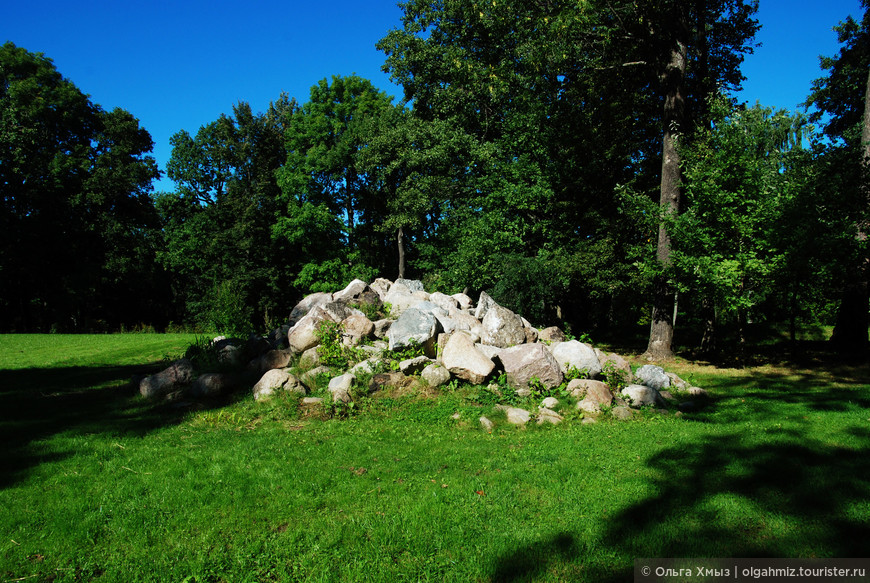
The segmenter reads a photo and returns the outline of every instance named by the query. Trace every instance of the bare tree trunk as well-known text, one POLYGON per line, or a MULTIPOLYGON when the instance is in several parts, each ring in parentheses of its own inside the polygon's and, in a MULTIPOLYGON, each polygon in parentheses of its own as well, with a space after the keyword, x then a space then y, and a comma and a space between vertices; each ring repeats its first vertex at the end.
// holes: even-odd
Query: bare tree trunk
MULTIPOLYGON (((684 119, 684 97, 682 93, 683 80, 686 72, 687 48, 685 43, 678 42, 672 50, 670 60, 664 78, 664 85, 666 89, 664 108, 664 130, 660 206, 664 218, 678 212, 682 193, 681 185, 680 156, 677 147, 677 141, 684 119)), ((648 347, 644 356, 649 360, 658 361, 670 360, 674 356, 672 351, 673 331, 674 291, 668 281, 666 274, 657 276, 654 286, 654 295, 652 317, 648 347)), ((657 261, 664 270, 670 265, 671 241, 665 220, 659 225, 657 248, 657 261)))
POLYGON ((403 227, 399 226, 397 237, 398 257, 398 279, 405 279, 405 252, 403 238, 403 227))
POLYGON ((717 349, 716 326, 716 312, 715 303, 710 297, 705 297, 702 301, 701 309, 703 316, 704 325, 701 343, 701 353, 707 356, 715 355, 717 349))
MULTIPOLYGON (((853 352, 862 352, 868 348, 868 325, 870 325, 870 316, 867 311, 870 307, 870 268, 867 257, 862 257, 853 281, 846 283, 831 341, 840 348, 853 352)), ((862 143, 863 165, 862 182, 866 181, 870 168, 870 73, 868 73, 866 89, 862 131, 862 143)), ((858 221, 856 238, 862 242, 867 239, 869 227, 864 219, 858 221)), ((866 205, 870 206, 870 188, 864 183, 861 187, 864 191, 866 205)))

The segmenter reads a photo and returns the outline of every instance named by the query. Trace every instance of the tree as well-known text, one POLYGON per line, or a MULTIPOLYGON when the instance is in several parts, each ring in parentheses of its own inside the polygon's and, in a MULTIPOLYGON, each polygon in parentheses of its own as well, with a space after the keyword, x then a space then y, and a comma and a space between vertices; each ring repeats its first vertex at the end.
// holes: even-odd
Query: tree
POLYGON ((669 281, 672 239, 667 227, 670 217, 680 211, 682 192, 678 139, 685 139, 693 122, 705 123, 704 106, 711 90, 720 86, 727 90, 737 89, 743 77, 738 70, 744 54, 752 51, 751 41, 759 25, 752 17, 758 6, 757 0, 698 0, 690 3, 676 0, 651 4, 626 4, 630 18, 620 17, 617 25, 638 49, 648 52, 650 59, 639 54, 628 62, 651 68, 658 78, 658 83, 653 86, 661 96, 663 102, 660 207, 662 218, 658 231, 656 255, 660 270, 655 279, 652 317, 646 357, 651 360, 667 360, 673 357, 674 293, 669 281))
POLYGON ((154 143, 134 117, 120 108, 107 113, 58 72, 50 59, 6 42, 0 49, 0 186, 3 195, 0 213, 0 281, 0 328, 17 330, 84 329, 136 322, 144 314, 136 309, 158 295, 154 287, 141 281, 156 281, 152 256, 154 213, 148 195, 153 179, 160 176, 153 158, 147 155, 154 143), (113 296, 121 290, 134 292, 123 303, 113 296))
POLYGON ((832 342, 841 347, 861 351, 867 349, 870 300, 870 271, 867 246, 870 193, 867 174, 870 170, 870 2, 862 0, 864 14, 860 23, 849 17, 835 28, 842 47, 836 57, 821 57, 821 65, 828 75, 815 81, 806 105, 817 108, 810 118, 817 122, 827 116, 824 132, 843 152, 835 155, 849 157, 855 170, 842 173, 842 167, 830 178, 840 181, 844 175, 854 177, 850 184, 845 185, 840 197, 841 205, 839 211, 849 217, 854 235, 851 241, 843 241, 844 262, 841 278, 843 282, 840 305, 832 342))
POLYGON ((327 285, 310 276, 315 273, 331 276, 339 285, 349 277, 371 278, 382 269, 385 242, 378 229, 383 220, 384 203, 374 180, 360 165, 360 153, 365 146, 367 124, 392 109, 391 98, 374 87, 368 80, 353 75, 348 77, 334 76, 331 83, 324 79, 311 88, 310 100, 289 116, 286 134, 286 160, 279 174, 283 208, 274 234, 288 241, 299 239, 294 234, 298 228, 293 217, 321 217, 317 222, 324 228, 324 213, 335 217, 342 223, 340 235, 329 228, 338 239, 318 242, 322 251, 331 251, 327 259, 319 252, 314 255, 329 264, 308 263, 304 277, 296 282, 303 286, 314 284, 327 285))
POLYGON ((239 335, 255 327, 269 327, 277 317, 276 311, 289 302, 294 290, 283 281, 291 259, 272 234, 280 191, 275 174, 285 160, 284 137, 287 119, 296 109, 296 102, 283 95, 264 113, 254 114, 249 104, 242 102, 233 107, 233 116, 224 115, 200 128, 194 138, 183 130, 172 136, 173 151, 168 167, 169 176, 178 184, 177 192, 161 194, 157 201, 164 223, 165 248, 161 255, 162 262, 172 271, 176 296, 192 319, 203 325, 239 335))
MULTIPOLYGON (((501 265, 515 265, 516 254, 554 267, 551 276, 569 274, 558 296, 578 304, 578 290, 586 299, 603 298, 612 314, 614 281, 580 278, 587 264, 598 262, 603 240, 617 246, 611 258, 626 257, 625 244, 611 235, 629 224, 620 216, 616 188, 629 182, 646 191, 656 158, 660 162, 659 190, 664 216, 680 207, 679 153, 674 144, 696 115, 702 117, 706 94, 718 86, 735 87, 740 83, 739 65, 758 24, 751 18, 757 2, 732 0, 684 2, 537 2, 529 0, 454 3, 414 0, 404 4, 403 29, 391 31, 377 46, 387 54, 387 69, 405 89, 405 101, 414 103, 414 114, 424 119, 450 121, 489 148, 489 155, 464 201, 450 201, 461 221, 458 253, 472 260, 474 285, 494 285, 501 265), (492 233, 486 242, 469 235, 480 231, 492 233), (563 260, 569 256, 580 264, 572 269, 563 260)), ((673 294, 668 285, 669 232, 660 228, 660 276, 650 344, 658 359, 671 352, 673 294)))
MULTIPOLYGON (((735 108, 725 96, 720 95, 711 101, 711 126, 698 129, 691 145, 681 147, 685 186, 685 211, 666 227, 674 234, 671 253, 676 279, 682 292, 699 297, 704 305, 712 305, 719 319, 736 321, 739 358, 743 352, 746 326, 750 312, 777 293, 775 283, 787 281, 799 289, 787 271, 796 267, 789 257, 801 251, 799 242, 786 236, 786 231, 815 232, 816 216, 803 216, 799 223, 793 209, 805 203, 803 196, 808 183, 795 162, 808 163, 801 145, 807 136, 806 117, 761 107, 735 108)), ((711 352, 716 341, 714 320, 706 326, 702 349, 711 352)), ((808 280, 814 275, 805 273, 808 280)))

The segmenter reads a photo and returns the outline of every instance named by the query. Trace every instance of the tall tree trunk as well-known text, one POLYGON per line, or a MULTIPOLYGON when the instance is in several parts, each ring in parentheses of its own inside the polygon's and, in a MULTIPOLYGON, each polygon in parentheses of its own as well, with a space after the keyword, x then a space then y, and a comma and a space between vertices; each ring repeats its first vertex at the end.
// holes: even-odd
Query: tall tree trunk
POLYGON ((401 225, 398 230, 397 238, 398 256, 398 279, 405 279, 405 252, 403 238, 403 228, 401 225))
MULTIPOLYGON (((678 41, 671 51, 670 60, 663 79, 665 90, 664 113, 664 127, 660 207, 664 218, 659 227, 657 247, 657 260, 663 271, 668 269, 671 259, 671 241, 666 222, 667 216, 678 212, 682 193, 681 185, 680 156, 677 147, 677 139, 683 126, 684 116, 684 98, 682 91, 687 59, 687 48, 685 43, 678 41)), ((644 356, 649 360, 660 361, 672 359, 674 292, 668 281, 667 275, 664 273, 656 277, 654 284, 654 294, 652 316, 648 348, 644 356)))
MULTIPOLYGON (((867 257, 861 257, 856 274, 844 289, 836 323, 831 340, 838 348, 852 352, 864 352, 868 346, 868 327, 870 320, 868 313, 870 309, 870 268, 867 257)), ((870 206, 870 187, 865 183, 870 172, 870 72, 868 72, 865 97, 862 132, 862 148, 863 160, 862 187, 865 197, 865 205, 870 206)), ((860 241, 866 241, 868 234, 868 224, 862 219, 858 221, 856 238, 860 241)))
POLYGON ((717 349, 716 324, 716 309, 714 300, 708 296, 703 299, 701 307, 703 322, 703 332, 700 349, 702 354, 709 357, 715 354, 717 349))

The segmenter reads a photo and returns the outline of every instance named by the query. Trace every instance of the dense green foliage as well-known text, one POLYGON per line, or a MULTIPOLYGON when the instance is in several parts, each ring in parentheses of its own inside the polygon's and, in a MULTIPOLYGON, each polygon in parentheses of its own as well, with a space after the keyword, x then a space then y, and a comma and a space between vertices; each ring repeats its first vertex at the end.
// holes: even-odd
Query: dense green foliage
POLYGON ((602 338, 623 335, 639 341, 646 324, 677 320, 676 343, 682 347, 727 348, 784 326, 836 323, 833 297, 842 298, 841 321, 852 322, 860 345, 863 320, 842 315, 867 313, 866 163, 862 165, 865 73, 870 62, 870 21, 845 21, 838 29, 843 50, 821 62, 828 75, 813 86, 810 121, 826 121, 817 134, 800 114, 737 105, 743 55, 752 51, 757 3, 749 0, 532 2, 525 0, 450 2, 411 0, 402 5, 402 21, 377 44, 386 56, 384 68, 405 91, 399 103, 356 75, 321 80, 302 104, 282 94, 261 114, 243 102, 193 133, 182 129, 172 137, 167 174, 176 184, 174 191, 151 195, 151 181, 157 176, 148 135, 127 111, 104 112, 56 71, 49 60, 8 44, 2 48, 0 146, 3 197, 0 260, 0 328, 11 330, 81 330, 175 323, 235 335, 266 331, 284 322, 290 309, 306 292, 338 290, 353 278, 421 278, 429 291, 487 293, 536 324, 558 324, 602 338))
POLYGON ((491 434, 481 430, 476 418, 489 407, 482 391, 444 391, 435 399, 418 394, 361 401, 358 412, 344 421, 303 416, 297 399, 286 397, 256 403, 249 394, 226 401, 204 401, 194 406, 155 406, 133 395, 126 385, 129 375, 154 369, 144 362, 178 356, 191 337, 142 334, 86 336, 0 336, 0 433, 4 446, 0 452, 0 576, 3 580, 198 581, 630 581, 636 556, 720 557, 851 557, 864 555, 870 510, 868 409, 870 383, 867 368, 767 366, 739 371, 675 363, 674 371, 711 391, 716 398, 708 410, 683 416, 648 416, 626 422, 603 420, 590 426, 571 421, 557 427, 517 429, 501 423, 491 434))
POLYGON ((160 285, 159 268, 155 259, 158 220, 148 192, 158 172, 154 159, 146 154, 152 150, 151 137, 131 114, 118 108, 108 113, 92 102, 73 83, 62 77, 48 58, 7 43, 0 47, 0 246, 0 328, 7 330, 92 329, 159 321, 169 295, 160 285))

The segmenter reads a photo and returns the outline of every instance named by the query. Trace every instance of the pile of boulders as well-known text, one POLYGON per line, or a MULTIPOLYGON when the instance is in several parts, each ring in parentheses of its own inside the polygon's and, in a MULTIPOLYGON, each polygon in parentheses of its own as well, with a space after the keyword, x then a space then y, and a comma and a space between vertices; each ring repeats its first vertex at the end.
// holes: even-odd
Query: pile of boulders
MULTIPOLYGON (((248 359, 246 377, 237 372, 196 375, 191 361, 184 359, 140 382, 140 394, 151 399, 169 395, 214 396, 246 382, 253 382, 253 397, 259 401, 282 391, 299 393, 305 405, 321 402, 324 397, 333 403, 350 403, 355 395, 420 383, 437 388, 456 379, 500 391, 499 379, 521 397, 550 392, 570 379, 566 388, 587 423, 606 411, 620 420, 632 417, 634 410, 644 407, 663 409, 670 403, 686 411, 697 407, 706 397, 706 392, 655 365, 644 365, 635 372, 624 358, 567 337, 559 327, 537 328, 483 292, 476 303, 466 294, 426 293, 420 280, 376 280, 370 284, 356 279, 339 292, 309 294, 293 308, 288 323, 267 336, 243 342, 217 338, 213 346, 220 361, 230 363, 248 359), (321 363, 320 331, 327 322, 338 326, 342 343, 360 357, 346 370, 337 371, 321 363), (384 372, 393 354, 411 346, 423 355, 398 362, 398 371, 384 372), (308 396, 324 384, 328 385, 323 397, 308 396), (386 316, 372 321, 366 314, 379 313, 386 316)), ((512 407, 503 407, 508 423, 523 424, 534 418, 540 423, 559 423, 563 418, 556 410, 559 404, 555 397, 547 397, 534 412, 512 407)), ((492 421, 481 417, 481 425, 488 428, 492 421)))

